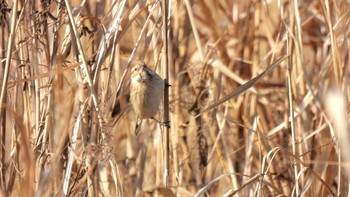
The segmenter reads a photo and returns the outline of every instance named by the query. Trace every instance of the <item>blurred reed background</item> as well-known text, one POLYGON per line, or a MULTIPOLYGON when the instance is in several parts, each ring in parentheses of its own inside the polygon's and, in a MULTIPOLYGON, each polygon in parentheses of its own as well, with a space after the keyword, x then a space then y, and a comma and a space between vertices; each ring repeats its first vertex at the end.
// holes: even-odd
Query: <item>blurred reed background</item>
POLYGON ((172 0, 167 7, 164 0, 112 1, 46 0, 40 1, 2 0, 0 4, 1 94, 1 157, 0 196, 236 196, 349 196, 349 147, 349 42, 350 2, 345 0, 331 1, 252 0, 242 1, 221 0, 209 1, 172 0), (170 129, 152 120, 144 121, 140 136, 134 137, 136 116, 129 102, 130 67, 141 60, 170 82, 169 93, 156 118, 162 121, 169 113, 170 129), (274 64, 280 57, 288 57, 274 64), (267 70, 270 65, 276 66, 271 70, 267 70))

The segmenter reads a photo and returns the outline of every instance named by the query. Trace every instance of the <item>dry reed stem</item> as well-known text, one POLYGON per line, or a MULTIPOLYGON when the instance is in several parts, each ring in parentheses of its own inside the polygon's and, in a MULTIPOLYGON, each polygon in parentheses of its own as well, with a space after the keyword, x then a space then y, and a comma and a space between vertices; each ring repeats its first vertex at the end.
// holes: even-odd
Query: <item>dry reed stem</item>
POLYGON ((349 196, 349 159, 347 154, 349 137, 345 132, 349 126, 349 22, 349 1, 251 1, 188 1, 145 0, 135 1, 83 1, 79 0, 67 1, 25 1, 7 0, 0 3, 1 91, 0 95, 1 117, 0 196, 51 196, 55 195, 84 196, 328 196, 349 196), (164 102, 156 119, 170 122, 171 128, 166 128, 151 120, 145 123, 138 139, 132 135, 136 117, 129 102, 129 66, 140 61, 144 62, 172 85, 165 91, 164 102))

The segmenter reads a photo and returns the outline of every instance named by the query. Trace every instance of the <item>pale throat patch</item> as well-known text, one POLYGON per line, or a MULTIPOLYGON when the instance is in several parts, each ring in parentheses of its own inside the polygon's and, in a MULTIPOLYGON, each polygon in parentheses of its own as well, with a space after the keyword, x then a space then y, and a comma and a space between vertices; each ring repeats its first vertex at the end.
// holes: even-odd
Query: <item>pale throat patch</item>
POLYGON ((134 76, 131 78, 132 82, 137 82, 141 80, 142 78, 140 74, 138 72, 138 74, 134 76))

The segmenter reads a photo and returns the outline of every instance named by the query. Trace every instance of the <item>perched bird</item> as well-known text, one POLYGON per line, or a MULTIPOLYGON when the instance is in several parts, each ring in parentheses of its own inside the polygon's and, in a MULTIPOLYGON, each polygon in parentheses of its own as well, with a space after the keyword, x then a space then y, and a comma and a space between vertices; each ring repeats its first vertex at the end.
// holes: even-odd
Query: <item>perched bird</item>
POLYGON ((131 102, 135 112, 138 116, 136 125, 135 130, 135 135, 137 136, 141 128, 142 120, 150 118, 154 119, 154 116, 157 114, 159 107, 164 91, 165 86, 164 82, 160 76, 156 73, 150 69, 143 63, 142 64, 138 64, 133 67, 131 71, 130 96, 131 102))

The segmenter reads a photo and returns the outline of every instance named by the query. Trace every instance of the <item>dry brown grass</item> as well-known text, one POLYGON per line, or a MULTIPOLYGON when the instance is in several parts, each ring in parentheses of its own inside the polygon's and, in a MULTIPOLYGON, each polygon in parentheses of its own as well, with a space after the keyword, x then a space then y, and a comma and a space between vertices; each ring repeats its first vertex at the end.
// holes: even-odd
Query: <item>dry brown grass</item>
POLYGON ((1 67, 1 149, 0 196, 152 196, 348 196, 350 190, 349 147, 349 55, 350 3, 344 0, 332 1, 234 1, 228 0, 206 1, 171 1, 171 7, 165 7, 164 0, 136 1, 83 1, 75 0, 69 1, 30 1, 6 0, 1 3, 0 31, 1 67), (156 119, 164 121, 170 120, 170 129, 151 120, 144 122, 141 135, 136 138, 133 133, 136 117, 129 102, 129 66, 142 60, 171 84, 156 119))

